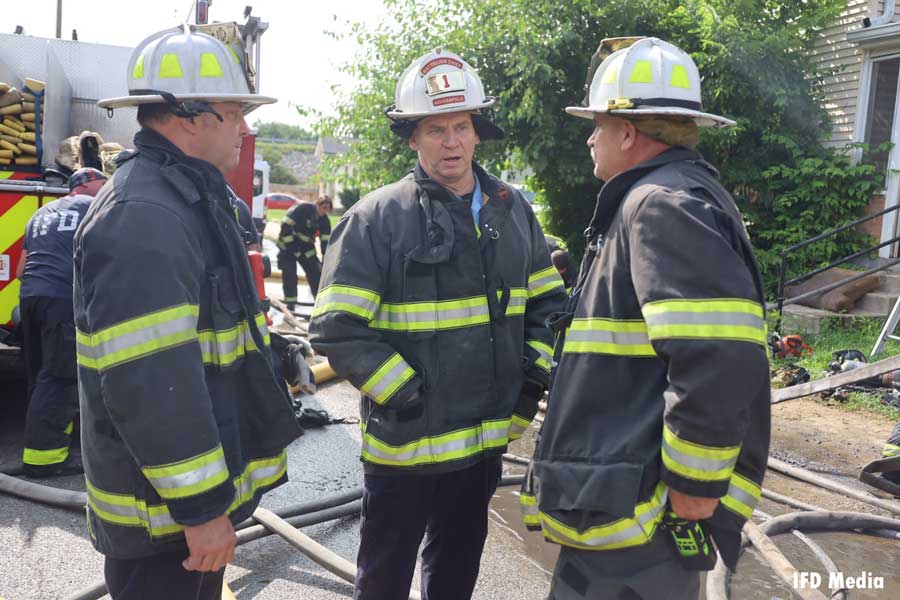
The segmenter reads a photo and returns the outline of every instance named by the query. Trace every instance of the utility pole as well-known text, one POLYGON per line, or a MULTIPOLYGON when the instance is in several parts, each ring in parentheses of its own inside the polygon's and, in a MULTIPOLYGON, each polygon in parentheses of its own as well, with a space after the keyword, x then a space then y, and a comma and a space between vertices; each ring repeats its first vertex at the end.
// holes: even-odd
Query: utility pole
POLYGON ((57 0, 56 26, 56 38, 61 40, 62 24, 62 8, 63 0, 57 0))

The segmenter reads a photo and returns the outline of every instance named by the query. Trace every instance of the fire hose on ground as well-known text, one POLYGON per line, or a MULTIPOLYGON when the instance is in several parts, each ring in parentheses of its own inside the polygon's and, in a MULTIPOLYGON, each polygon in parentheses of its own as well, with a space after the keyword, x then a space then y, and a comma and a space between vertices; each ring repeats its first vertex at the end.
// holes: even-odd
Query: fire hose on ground
MULTIPOLYGON (((257 509, 253 518, 236 525, 238 546, 274 533, 283 537, 312 560, 334 574, 353 584, 355 580, 355 565, 344 559, 295 529, 360 514, 362 491, 360 487, 355 489, 318 500, 284 507, 273 512, 265 509, 257 509), (300 536, 285 536, 290 531, 296 532, 300 536)), ((105 595, 107 591, 105 583, 101 581, 70 596, 64 600, 97 600, 105 595)), ((502 476, 499 486, 520 486, 524 479, 522 475, 502 476)), ((421 600, 418 592, 411 592, 409 600, 421 600)), ((78 510, 83 510, 83 503, 78 510)))

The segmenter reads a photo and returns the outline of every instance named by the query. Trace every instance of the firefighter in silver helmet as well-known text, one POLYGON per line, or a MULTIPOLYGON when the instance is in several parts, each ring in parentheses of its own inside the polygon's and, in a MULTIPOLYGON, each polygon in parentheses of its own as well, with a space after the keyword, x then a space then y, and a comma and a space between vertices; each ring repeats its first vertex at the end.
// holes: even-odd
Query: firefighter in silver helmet
POLYGON ((396 84, 396 103, 386 111, 393 132, 405 139, 418 160, 412 173, 366 196, 346 213, 332 233, 310 328, 312 347, 328 357, 333 369, 360 389, 363 430, 362 451, 365 485, 355 599, 398 600, 408 598, 419 546, 424 536, 422 590, 427 599, 465 600, 472 595, 487 529, 487 506, 501 473, 500 458, 509 441, 522 435, 532 418, 549 379, 551 334, 543 319, 563 305, 564 285, 551 263, 542 231, 528 203, 517 190, 488 173, 472 159, 480 141, 501 138, 504 133, 481 113, 495 102, 485 95, 479 76, 460 56, 438 49, 416 59, 396 84))

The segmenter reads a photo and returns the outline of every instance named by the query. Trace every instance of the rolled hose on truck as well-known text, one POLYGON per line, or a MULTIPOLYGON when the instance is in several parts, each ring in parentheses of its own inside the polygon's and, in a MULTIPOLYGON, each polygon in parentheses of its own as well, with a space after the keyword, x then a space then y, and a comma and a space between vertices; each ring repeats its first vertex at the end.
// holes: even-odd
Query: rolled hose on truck
MULTIPOLYGON (((356 489, 319 500, 288 506, 274 512, 258 508, 253 518, 238 524, 236 528, 239 546, 248 542, 276 533, 282 537, 312 560, 339 577, 350 583, 354 583, 356 579, 356 566, 295 529, 297 527, 306 527, 349 516, 358 515, 362 507, 362 488, 356 489), (293 513, 289 518, 284 519, 278 514, 287 515, 293 513), (335 504, 341 500, 349 500, 342 505, 335 504), (288 535, 291 531, 299 535, 288 535), (255 521, 260 525, 251 524, 255 521)), ((97 600, 106 594, 106 583, 100 582, 63 599, 66 600, 97 600)), ((510 486, 521 485, 525 479, 525 475, 508 475, 500 478, 500 486, 510 486)), ((409 594, 410 600, 422 600, 417 591, 409 594)))

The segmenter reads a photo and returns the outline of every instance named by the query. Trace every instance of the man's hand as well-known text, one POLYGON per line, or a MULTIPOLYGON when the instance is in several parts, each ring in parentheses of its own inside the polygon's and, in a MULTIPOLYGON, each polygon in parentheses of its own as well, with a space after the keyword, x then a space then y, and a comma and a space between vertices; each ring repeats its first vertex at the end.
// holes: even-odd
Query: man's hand
POLYGON ((189 571, 218 571, 224 567, 233 559, 236 542, 236 535, 233 527, 226 514, 198 526, 185 526, 185 536, 190 554, 188 558, 183 561, 183 567, 189 571))
POLYGON ((712 516, 719 502, 719 499, 694 496, 687 495, 670 488, 669 491, 669 500, 672 510, 677 516, 690 521, 696 521, 708 518, 712 516))

